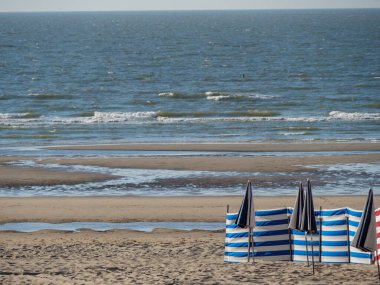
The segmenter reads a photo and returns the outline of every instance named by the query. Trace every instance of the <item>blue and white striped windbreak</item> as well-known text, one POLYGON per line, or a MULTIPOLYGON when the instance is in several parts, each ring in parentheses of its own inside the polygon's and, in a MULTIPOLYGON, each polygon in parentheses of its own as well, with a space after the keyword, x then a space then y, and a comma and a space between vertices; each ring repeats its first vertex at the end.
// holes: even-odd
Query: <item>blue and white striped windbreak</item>
MULTIPOLYGON (((348 208, 340 208, 338 209, 327 209, 320 211, 315 211, 318 231, 313 236, 313 240, 315 261, 319 261, 325 263, 353 263, 370 264, 374 262, 371 253, 363 252, 358 249, 348 246, 351 242, 354 236, 359 223, 362 212, 348 208)), ((288 229, 288 220, 293 210, 292 208, 278 208, 280 209, 260 210, 256 210, 256 227, 253 232, 254 246, 254 254, 255 258, 267 260, 281 260, 306 261, 305 234, 301 232, 288 229)), ((227 213, 226 220, 225 254, 223 259, 227 262, 247 262, 248 235, 248 229, 242 229, 237 227, 234 222, 238 213, 227 213)), ((309 256, 311 256, 311 246, 309 246, 309 256)), ((310 240, 308 236, 308 244, 311 245, 310 240)))
MULTIPOLYGON (((267 260, 289 260, 290 250, 288 224, 288 208, 281 208, 277 209, 255 211, 256 221, 256 226, 253 232, 254 247, 255 257, 267 260)), ((230 262, 243 262, 247 261, 248 235, 248 229, 243 229, 234 224, 234 222, 237 216, 237 212, 231 214, 227 214, 226 221, 225 257, 225 261, 230 262)))

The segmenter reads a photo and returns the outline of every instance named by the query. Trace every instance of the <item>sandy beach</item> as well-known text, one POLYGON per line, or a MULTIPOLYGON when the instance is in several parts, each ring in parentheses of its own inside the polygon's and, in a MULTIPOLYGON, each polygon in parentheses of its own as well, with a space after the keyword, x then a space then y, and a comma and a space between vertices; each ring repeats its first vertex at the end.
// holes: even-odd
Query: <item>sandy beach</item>
MULTIPOLYGON (((156 229, 149 233, 127 230, 116 230, 105 232, 82 230, 78 232, 63 232, 46 230, 30 233, 0 232, 0 284, 247 284, 253 282, 263 284, 373 284, 377 282, 375 266, 347 264, 317 264, 314 277, 305 263, 255 261, 255 265, 249 264, 229 264, 223 262, 224 246, 224 231, 182 231, 170 229, 156 229)), ((304 179, 315 176, 317 170, 306 166, 313 165, 348 163, 376 163, 380 161, 379 153, 343 153, 359 151, 380 151, 380 144, 365 144, 253 145, 193 144, 147 144, 143 145, 117 145, 57 147, 57 149, 76 149, 83 152, 83 156, 73 156, 26 157, 10 156, 0 158, 0 186, 5 187, 15 187, 72 184, 112 180, 116 175, 93 172, 71 172, 58 168, 51 169, 49 165, 65 165, 69 167, 76 165, 99 166, 110 168, 194 170, 221 171, 239 171, 264 173, 278 170, 282 175, 270 177, 255 176, 254 184, 275 181, 280 184, 292 179, 304 179), (305 152, 335 151, 334 153, 309 156, 237 156, 231 157, 202 155, 188 156, 145 156, 85 157, 86 150, 100 150, 210 151, 305 152), (37 162, 38 166, 20 165, 16 162, 25 161, 37 162)), ((4 197, 0 199, 0 222, 43 222, 56 223, 81 221, 86 222, 224 222, 227 204, 231 212, 237 212, 242 196, 205 196, 100 196, 72 197, 68 196, 50 197, 4 197)), ((348 206, 359 210, 363 208, 366 199, 365 195, 314 195, 315 208, 335 208, 348 206)), ((250 177, 237 175, 232 177, 216 177, 188 178, 186 182, 206 188, 210 185, 244 184, 250 177)), ((267 209, 294 205, 294 196, 256 196, 255 201, 256 209, 267 209)), ((179 181, 169 180, 156 182, 176 185, 179 181)), ((375 204, 380 205, 380 198, 375 195, 375 204)))
POLYGON ((78 233, 40 232, 30 234, 10 233, 1 233, 0 283, 5 284, 250 284, 254 283, 267 284, 377 284, 377 270, 375 266, 371 266, 348 264, 341 265, 333 264, 317 264, 315 276, 311 275, 311 268, 304 263, 278 262, 264 262, 257 259, 255 264, 229 264, 223 262, 224 240, 224 234, 212 232, 188 232, 157 230, 151 233, 141 233, 129 231, 116 231, 103 233, 88 231, 83 231, 78 233))
MULTIPOLYGON (((370 250, 376 249, 373 223, 379 235, 379 222, 360 223, 360 216, 368 197, 374 196, 374 209, 380 209, 380 72, 380 1, 163 1, 88 1, 0 0, 0 285, 130 285, 355 284, 379 284, 378 267, 372 265, 371 254, 360 252, 361 244, 355 244, 355 232, 373 237, 370 250), (308 198, 311 186, 317 222, 305 216, 308 206, 302 208, 302 221, 293 224, 312 224, 310 248, 304 233, 289 230, 290 214, 302 182, 308 198), (269 210, 257 212, 252 244, 248 229, 240 229, 235 215, 242 204, 242 199, 251 183, 255 210, 269 210), (255 246, 255 264, 235 264, 246 259, 247 248, 255 246), (311 255, 318 258, 315 272, 303 261, 311 255)), ((306 197, 304 205, 313 205, 306 197)))
MULTIPOLYGON (((377 282, 375 266, 347 264, 316 264, 316 275, 311 275, 311 269, 303 263, 281 262, 267 262, 256 260, 256 264, 229 264, 223 262, 224 242, 224 231, 181 231, 166 229, 157 229, 150 233, 146 233, 127 230, 117 230, 106 232, 97 232, 86 230, 74 232, 42 231, 31 233, 1 232, 0 280, 2 284, 249 284, 253 282, 261 284, 373 284, 377 282)), ((30 221, 60 222, 69 221, 223 221, 227 203, 229 203, 231 211, 237 211, 241 197, 87 197, 79 198, 67 197, 55 198, 6 198, 0 199, 1 222, 30 221)), ((360 209, 366 200, 364 196, 350 197, 315 197, 316 208, 321 205, 327 208, 349 206, 360 209)), ((260 197, 256 201, 258 209, 271 208, 287 205, 291 207, 294 197, 260 197)))

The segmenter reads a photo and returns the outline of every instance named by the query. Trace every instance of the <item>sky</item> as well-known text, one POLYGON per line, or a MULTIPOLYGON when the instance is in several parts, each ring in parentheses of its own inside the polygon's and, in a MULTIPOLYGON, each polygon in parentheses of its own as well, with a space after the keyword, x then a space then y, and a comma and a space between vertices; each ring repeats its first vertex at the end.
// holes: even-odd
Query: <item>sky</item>
POLYGON ((135 10, 215 10, 238 9, 293 9, 348 8, 380 8, 380 0, 190 0, 130 0, 0 0, 0 12, 43 11, 112 11, 135 10))

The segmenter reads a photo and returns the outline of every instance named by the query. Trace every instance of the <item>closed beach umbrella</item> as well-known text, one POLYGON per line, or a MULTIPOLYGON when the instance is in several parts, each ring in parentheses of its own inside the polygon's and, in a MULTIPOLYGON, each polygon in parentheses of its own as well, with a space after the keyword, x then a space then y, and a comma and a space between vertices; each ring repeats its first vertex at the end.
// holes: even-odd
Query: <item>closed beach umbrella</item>
POLYGON ((308 180, 307 183, 307 190, 306 192, 304 204, 302 216, 300 228, 300 230, 309 234, 311 234, 317 232, 316 220, 315 216, 313 200, 310 180, 308 180))
POLYGON ((248 252, 248 262, 250 259, 250 255, 252 230, 255 226, 255 214, 251 183, 252 182, 248 181, 246 189, 246 192, 241 205, 235 224, 242 228, 249 228, 248 252))
POLYGON ((296 230, 300 230, 302 214, 303 210, 304 202, 304 192, 303 185, 301 182, 299 185, 299 189, 294 208, 289 224, 289 228, 292 229, 296 230))
POLYGON ((352 246, 367 252, 373 252, 377 250, 376 224, 376 220, 375 213, 373 198, 373 192, 370 188, 368 195, 366 205, 365 205, 361 219, 355 235, 351 245, 352 246))
MULTIPOLYGON (((313 269, 313 275, 314 273, 314 257, 313 242, 313 238, 312 234, 317 232, 316 220, 315 215, 314 208, 313 199, 310 180, 308 178, 307 185, 307 189, 305 197, 304 206, 302 214, 302 216, 300 228, 301 231, 305 232, 305 235, 310 234, 311 234, 312 259, 313 269)), ((307 259, 308 257, 307 240, 306 242, 306 247, 307 259)))
MULTIPOLYGON (((290 229, 297 230, 299 231, 300 229, 302 216, 304 203, 304 191, 302 182, 300 182, 299 185, 299 189, 295 204, 293 210, 293 212, 291 216, 288 228, 290 229)), ((289 231, 290 256, 291 261, 292 259, 291 234, 289 231)), ((307 248, 307 239, 305 234, 306 250, 307 248)), ((307 258, 308 263, 309 265, 309 262, 307 258)))
POLYGON ((373 198, 373 190, 369 188, 369 191, 367 199, 360 222, 351 245, 352 246, 366 252, 376 252, 374 256, 376 259, 378 271, 378 277, 380 281, 380 273, 379 262, 377 258, 377 242, 376 225, 376 220, 374 203, 373 198))

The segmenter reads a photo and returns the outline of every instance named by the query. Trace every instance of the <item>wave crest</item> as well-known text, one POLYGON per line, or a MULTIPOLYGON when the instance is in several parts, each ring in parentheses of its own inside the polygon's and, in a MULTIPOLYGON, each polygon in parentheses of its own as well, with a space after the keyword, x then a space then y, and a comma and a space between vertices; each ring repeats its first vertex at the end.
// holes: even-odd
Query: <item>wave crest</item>
POLYGON ((329 114, 330 117, 335 119, 346 120, 354 121, 361 120, 380 120, 380 113, 370 113, 354 112, 348 113, 350 112, 332 111, 329 114))
MULTIPOLYGON (((314 117, 289 117, 279 116, 276 112, 265 110, 247 110, 249 111, 224 113, 210 112, 172 112, 168 111, 128 112, 97 112, 84 114, 74 117, 54 117, 44 116, 34 113, 0 113, 0 125, 22 126, 56 124, 91 124, 114 123, 129 123, 133 124, 158 122, 163 123, 198 123, 233 122, 263 122, 267 121, 290 122, 310 122, 333 121, 361 121, 365 120, 380 121, 380 113, 363 113, 355 112, 351 113, 338 111, 331 111, 328 116, 314 117)), ((319 130, 317 127, 289 127, 288 130, 292 132, 319 130)))
POLYGON ((279 96, 274 95, 254 94, 236 93, 218 92, 208 91, 203 94, 205 95, 207 100, 211 100, 218 101, 228 99, 242 100, 245 99, 263 99, 265 100, 275 98, 279 96))

